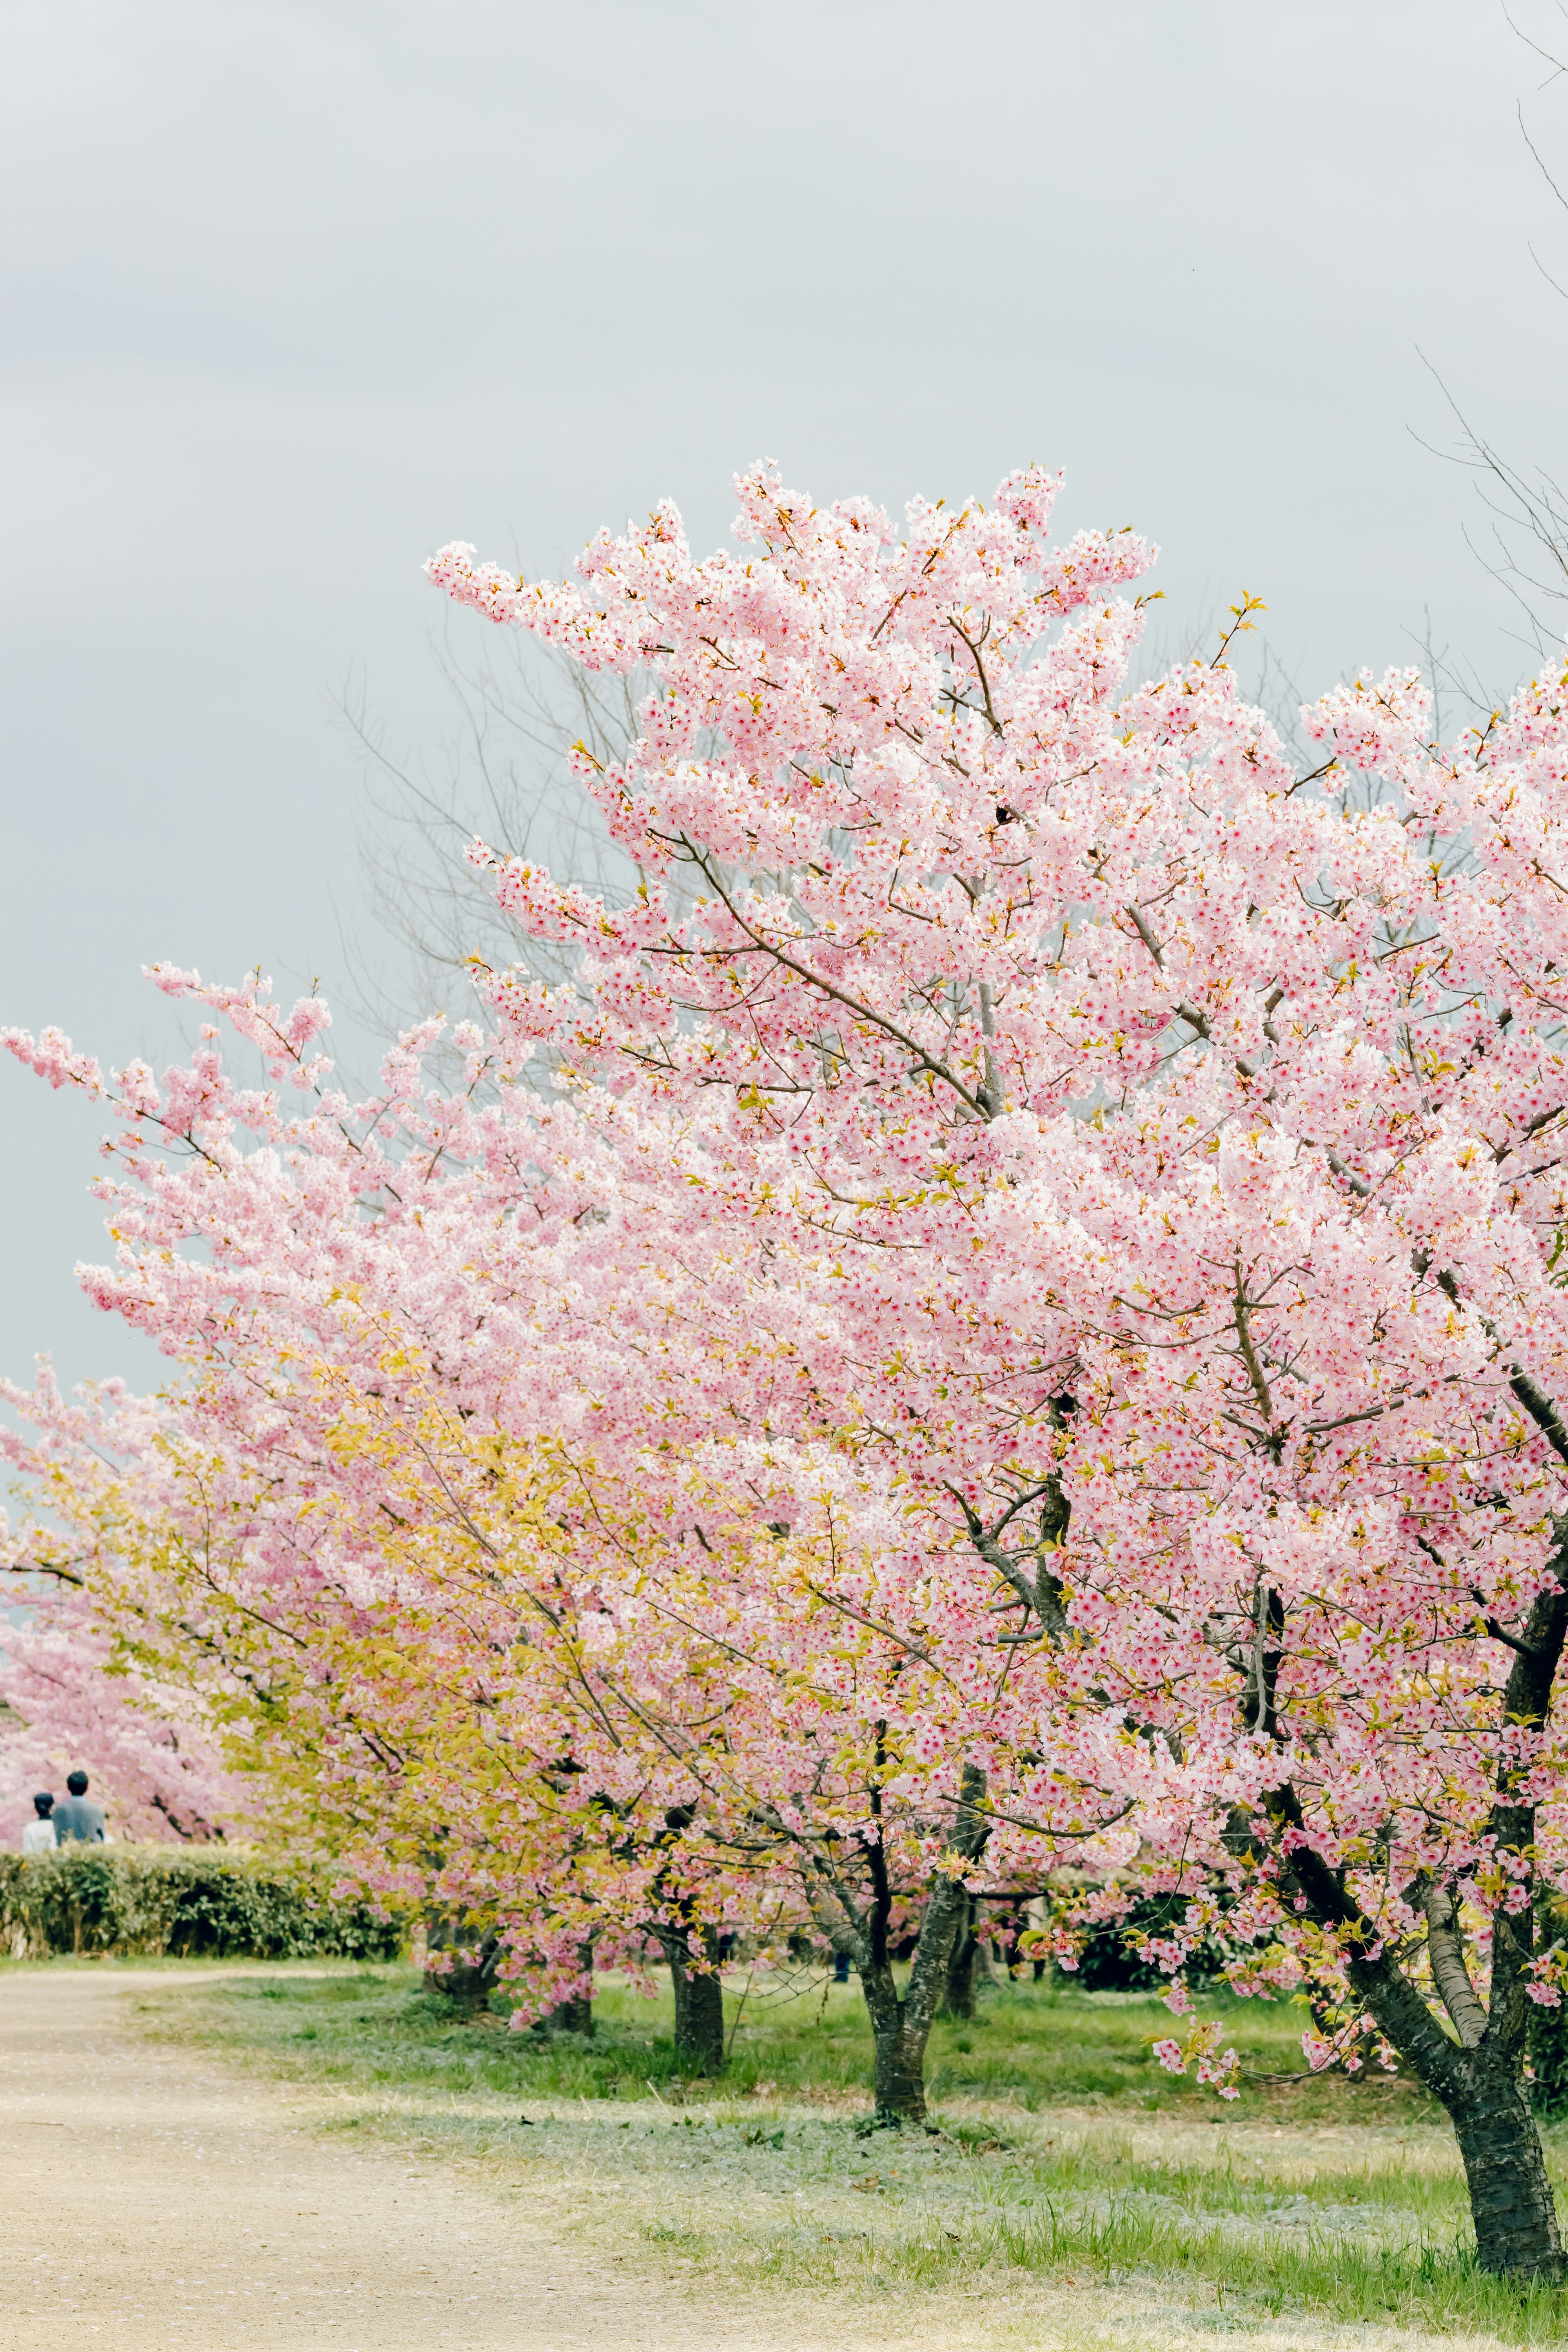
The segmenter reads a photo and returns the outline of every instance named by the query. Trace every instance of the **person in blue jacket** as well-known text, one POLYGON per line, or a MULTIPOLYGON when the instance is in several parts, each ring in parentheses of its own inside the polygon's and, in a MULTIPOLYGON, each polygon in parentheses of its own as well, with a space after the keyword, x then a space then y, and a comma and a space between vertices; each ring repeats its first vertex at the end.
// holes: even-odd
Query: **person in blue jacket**
POLYGON ((105 1842, 105 1814, 101 1807, 88 1801, 89 1775, 79 1769, 71 1772, 67 1779, 68 1799, 55 1805, 52 1817, 58 1843, 62 1847, 72 1842, 105 1842))

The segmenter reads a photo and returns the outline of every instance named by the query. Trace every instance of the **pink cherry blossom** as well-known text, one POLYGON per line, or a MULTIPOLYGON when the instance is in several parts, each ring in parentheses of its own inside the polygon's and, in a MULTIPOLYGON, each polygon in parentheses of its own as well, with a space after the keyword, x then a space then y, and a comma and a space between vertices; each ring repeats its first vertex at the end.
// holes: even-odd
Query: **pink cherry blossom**
MULTIPOLYGON (((426 1078, 434 1024, 397 1045, 371 1099, 351 1102, 319 1048, 325 1011, 161 968, 155 977, 261 1054, 263 1084, 233 1076, 211 1034, 184 1069, 105 1074, 56 1034, 6 1040, 40 1074, 101 1099, 117 1121, 102 1186, 119 1255, 86 1279, 177 1367, 167 1400, 128 1414, 113 1497, 76 1444, 62 1507, 112 1517, 92 1605, 160 1629, 155 1660, 248 1763, 292 1774, 348 1865, 494 1933, 526 2014, 658 1946, 700 1979, 720 1925, 766 1937, 809 1921, 882 1985, 888 2081, 908 2081, 930 1969, 894 2033, 888 1933, 917 1914, 931 1954, 951 1932, 955 1886, 1057 1890, 1044 1944, 1069 1966, 1085 1936, 1158 1893, 1175 1921, 1145 1941, 1174 1984, 1205 1940, 1229 1948, 1237 1990, 1268 2000, 1308 1981, 1342 2019, 1323 2055, 1361 2063, 1366 2020, 1449 2107, 1472 2177, 1509 2175, 1511 2221, 1483 2205, 1482 2261, 1554 2278, 1563 2259, 1521 2074, 1537 1886, 1568 1883, 1554 1678, 1568 1619, 1563 997, 1568 955, 1568 678, 1537 679, 1489 727, 1437 745, 1417 677, 1359 677, 1303 714, 1319 764, 1302 776, 1220 657, 1131 687, 1149 547, 1121 530, 1049 544, 1050 475, 1012 475, 991 503, 814 506, 764 463, 739 479, 739 548, 698 559, 672 507, 589 546, 572 582, 528 583, 449 547, 429 571, 457 601, 634 682, 639 733, 623 761, 576 772, 637 879, 618 897, 474 845, 521 933, 566 955, 567 980, 485 971, 460 1092, 426 1078)), ((1205 2040, 1192 2068, 1228 2094, 1235 2057, 1205 2040)))

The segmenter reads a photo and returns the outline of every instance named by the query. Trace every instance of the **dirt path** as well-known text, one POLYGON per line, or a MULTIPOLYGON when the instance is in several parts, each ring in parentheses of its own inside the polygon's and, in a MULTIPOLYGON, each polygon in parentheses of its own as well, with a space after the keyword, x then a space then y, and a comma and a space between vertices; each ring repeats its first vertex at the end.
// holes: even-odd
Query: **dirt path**
POLYGON ((841 2324, 825 2336, 784 2311, 756 2323, 643 2279, 622 2278, 579 2251, 567 2252, 458 2176, 428 2176, 393 2151, 345 2148, 322 2140, 289 2107, 287 2094, 231 2076, 136 2036, 121 2009, 145 1985, 167 1990, 167 1976, 30 1970, 0 1976, 0 2336, 8 2352, 47 2352, 95 2339, 127 2352, 227 2352, 331 2346, 352 2352, 653 2352, 699 2342, 710 2352, 846 2352, 841 2324))
MULTIPOLYGON (((641 2262, 563 2241, 585 2193, 582 2176, 553 2165, 529 2199, 497 2195, 459 2163, 412 2158, 395 2145, 321 2130, 333 2110, 299 2087, 240 2075, 137 2032, 134 2002, 174 1989, 169 1973, 116 1969, 110 1976, 67 1967, 0 1972, 0 2344, 6 2352, 57 2352, 66 2344, 143 2352, 294 2352, 327 2345, 346 2352, 1203 2352, 1220 2328, 1240 2352, 1415 2352, 1426 2336, 1299 2315, 1248 2325, 1225 2311, 1194 2306, 1184 2284, 1142 2278, 1103 2288, 1072 2278, 976 2284, 959 2292, 907 2294, 870 2309, 835 2292, 722 2297, 641 2262)), ((1482 2352, 1483 2338, 1447 2336, 1452 2352, 1482 2352)), ((629 2191, 595 2166, 596 2194, 629 2191)), ((187 1970, 176 1981, 195 1987, 207 1972, 187 1970)))

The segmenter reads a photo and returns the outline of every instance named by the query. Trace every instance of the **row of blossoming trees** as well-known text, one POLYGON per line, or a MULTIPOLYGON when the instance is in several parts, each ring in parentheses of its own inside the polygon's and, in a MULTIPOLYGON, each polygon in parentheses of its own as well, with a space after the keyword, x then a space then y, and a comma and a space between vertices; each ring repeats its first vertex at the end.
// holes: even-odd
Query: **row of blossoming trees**
MULTIPOLYGON (((1530 2002, 1556 2003, 1563 1958, 1537 1924, 1568 1869, 1554 1685, 1568 1619, 1568 1319, 1559 1268, 1568 1166, 1568 682, 1534 683, 1487 727, 1436 746, 1415 675, 1354 682, 1304 714, 1319 765, 1302 776, 1221 660, 1128 688, 1148 548, 1128 532, 1048 541, 1053 478, 1016 474, 989 506, 812 509, 762 467, 741 480, 740 553, 694 561, 673 509, 587 550, 573 583, 529 583, 448 547, 428 567, 446 592, 584 666, 645 680, 639 734, 623 765, 577 768, 633 879, 617 902, 475 846, 518 924, 572 960, 565 986, 478 970, 486 1021, 453 1032, 463 1083, 429 1078, 437 1024, 402 1041, 373 1100, 351 1102, 318 1051, 325 1008, 154 972, 212 1017, 188 1068, 106 1075, 56 1034, 8 1042, 44 1076, 113 1106, 108 1198, 119 1263, 89 1284, 180 1368, 163 1399, 26 1400, 47 1520, 14 1538, 15 1564, 53 1567, 60 1601, 16 1653, 29 1673, 100 1644, 132 1709, 163 1726, 141 1787, 162 1818, 235 1818, 247 1785, 295 1790, 351 1868, 456 1916, 531 2014, 585 1991, 592 1968, 671 1958, 688 2047, 713 2048, 718 1932, 806 1930, 854 1959, 868 1995, 881 2108, 918 2115, 925 2034, 970 1889, 1060 1889, 1056 1948, 1149 1890, 1187 1902, 1157 1952, 1173 1977, 1220 1924, 1242 1992, 1319 1989, 1331 2020, 1317 2058, 1379 2038, 1453 2116, 1489 2268, 1558 2278, 1563 2254, 1521 2074, 1530 2002), (266 1056, 268 1085, 242 1087, 220 1056, 221 1021, 266 1056)), ((1229 2089, 1235 2063, 1202 2033, 1162 2053, 1229 2089)), ((47 1707, 103 1706, 58 1663, 47 1707)))

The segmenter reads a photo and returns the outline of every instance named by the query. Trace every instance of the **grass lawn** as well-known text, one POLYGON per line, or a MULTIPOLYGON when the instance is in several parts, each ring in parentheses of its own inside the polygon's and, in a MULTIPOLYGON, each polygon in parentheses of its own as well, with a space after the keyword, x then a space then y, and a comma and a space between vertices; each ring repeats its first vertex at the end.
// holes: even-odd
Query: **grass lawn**
MULTIPOLYGON (((1156 1997, 1007 1985, 984 1995, 974 2023, 937 2025, 929 2066, 934 2131, 868 2132, 870 2043, 859 1991, 811 1979, 726 1982, 731 2062, 721 2082, 683 2082, 674 2063, 668 1998, 650 2000, 613 1984, 601 1993, 592 2039, 512 2034, 500 2017, 464 2020, 405 1967, 227 1969, 141 1995, 143 2024, 289 2078, 327 2130, 392 2135, 421 2163, 460 2160, 599 2252, 731 2282, 886 2297, 892 2305, 982 2295, 994 2305, 997 2343, 1042 2341, 1026 2326, 1034 2289, 1084 2288, 1105 2311, 1108 2346, 1186 2344, 1220 2331, 1268 2345, 1413 2344, 1440 2334, 1468 2346, 1568 2344, 1568 2295, 1510 2291, 1474 2270, 1462 2179, 1446 2119, 1404 2080, 1300 2080, 1301 2010, 1290 2003, 1225 2002, 1225 2031, 1245 2055, 1247 2086, 1231 2105, 1162 2071, 1148 2053, 1173 2022, 1156 1997), (1129 2336, 1112 2312, 1160 2314, 1129 2336)), ((1563 2210, 1568 2214, 1568 2136, 1549 2132, 1549 2155, 1563 2210)))

